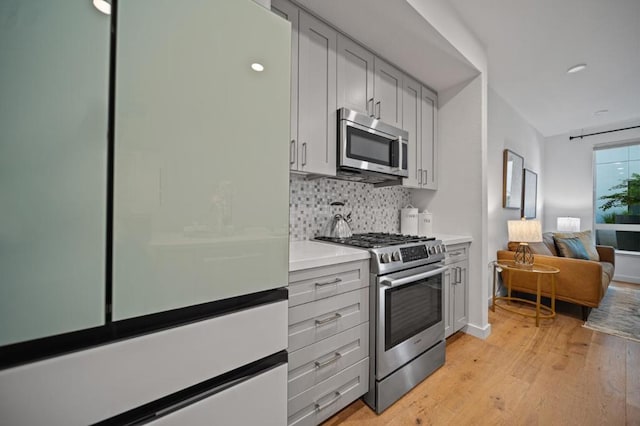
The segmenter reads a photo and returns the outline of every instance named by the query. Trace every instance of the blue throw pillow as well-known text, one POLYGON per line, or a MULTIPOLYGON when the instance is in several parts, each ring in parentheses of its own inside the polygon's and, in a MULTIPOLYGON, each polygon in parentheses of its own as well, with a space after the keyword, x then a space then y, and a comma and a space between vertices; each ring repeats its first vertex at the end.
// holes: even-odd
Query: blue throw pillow
POLYGON ((557 249, 560 256, 565 257, 579 259, 589 260, 589 256, 582 242, 579 238, 560 238, 554 237, 557 249))

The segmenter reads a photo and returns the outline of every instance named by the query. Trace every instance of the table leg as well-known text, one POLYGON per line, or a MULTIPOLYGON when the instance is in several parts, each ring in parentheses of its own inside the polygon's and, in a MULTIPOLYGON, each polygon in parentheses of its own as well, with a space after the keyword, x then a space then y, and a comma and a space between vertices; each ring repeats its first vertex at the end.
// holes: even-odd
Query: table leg
POLYGON ((551 310, 553 315, 555 316, 555 303, 556 283, 556 278, 555 274, 551 274, 552 298, 551 296, 551 310))
POLYGON ((538 274, 537 281, 536 305, 536 327, 539 327, 540 310, 541 298, 541 279, 543 274, 538 274))
POLYGON ((492 311, 495 312, 496 290, 496 272, 497 274, 496 268, 497 270, 495 263, 493 266, 493 282, 492 301, 492 311))

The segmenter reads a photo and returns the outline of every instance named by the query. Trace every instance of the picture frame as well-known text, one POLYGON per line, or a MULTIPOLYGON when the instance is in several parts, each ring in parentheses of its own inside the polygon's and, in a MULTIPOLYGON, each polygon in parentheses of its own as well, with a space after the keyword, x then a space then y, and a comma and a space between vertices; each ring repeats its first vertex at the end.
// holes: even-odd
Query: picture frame
POLYGON ((522 209, 523 180, 524 162, 524 158, 516 153, 506 148, 503 152, 503 208, 512 209, 522 209))
POLYGON ((527 219, 531 219, 536 218, 537 200, 537 174, 529 169, 524 169, 523 194, 522 212, 521 216, 527 219))

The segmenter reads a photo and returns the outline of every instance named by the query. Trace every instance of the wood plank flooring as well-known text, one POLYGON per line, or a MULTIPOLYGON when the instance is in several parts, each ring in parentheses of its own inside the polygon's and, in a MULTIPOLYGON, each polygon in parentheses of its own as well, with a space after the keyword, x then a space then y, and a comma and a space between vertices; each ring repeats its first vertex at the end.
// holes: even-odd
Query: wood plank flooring
POLYGON ((536 329, 534 319, 497 309, 495 313, 489 312, 492 333, 486 341, 458 332, 447 340, 446 364, 378 417, 360 399, 325 422, 324 426, 373 425, 538 425, 640 425, 640 343, 582 328, 580 308, 567 304, 559 304, 557 319, 541 321, 540 327, 536 329))

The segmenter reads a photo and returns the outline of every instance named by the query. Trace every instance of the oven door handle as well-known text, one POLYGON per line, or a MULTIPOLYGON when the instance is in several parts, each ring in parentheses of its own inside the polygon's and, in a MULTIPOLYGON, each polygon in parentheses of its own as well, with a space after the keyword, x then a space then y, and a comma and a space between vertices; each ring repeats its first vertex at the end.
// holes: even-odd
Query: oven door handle
POLYGON ((403 278, 397 279, 392 279, 384 278, 380 280, 380 284, 387 287, 397 287, 411 283, 443 273, 447 270, 448 266, 443 266, 436 269, 422 273, 403 278))

